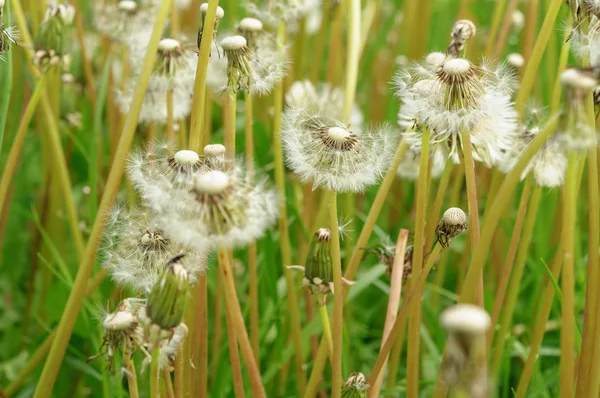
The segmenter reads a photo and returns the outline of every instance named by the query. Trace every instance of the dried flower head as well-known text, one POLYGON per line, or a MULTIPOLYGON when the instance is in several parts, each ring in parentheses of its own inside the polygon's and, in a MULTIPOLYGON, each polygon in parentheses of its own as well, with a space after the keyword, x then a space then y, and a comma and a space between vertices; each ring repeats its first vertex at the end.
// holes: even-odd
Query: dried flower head
MULTIPOLYGON (((330 292, 334 294, 333 275, 333 267, 331 257, 331 234, 329 228, 320 228, 312 237, 309 247, 305 266, 290 266, 289 268, 301 270, 304 274, 303 285, 314 295, 317 305, 321 306, 326 305, 327 297, 330 292)), ((346 285, 351 285, 354 283, 342 278, 342 282, 346 285)))
POLYGON ((130 211, 120 207, 115 207, 109 217, 102 250, 104 254, 102 266, 108 270, 114 280, 119 283, 128 286, 141 293, 146 293, 155 285, 170 260, 180 254, 185 252, 186 256, 179 260, 179 264, 185 268, 189 276, 190 283, 195 283, 201 273, 206 271, 207 255, 206 251, 187 249, 175 243, 167 237, 148 210, 138 209, 130 211))
POLYGON ((196 175, 190 188, 185 190, 171 190, 166 197, 161 216, 161 223, 169 236, 174 240, 188 247, 208 245, 218 247, 234 247, 243 246, 262 236, 267 228, 274 223, 278 215, 278 200, 276 192, 266 180, 258 179, 256 184, 249 184, 246 175, 246 171, 242 166, 238 165, 227 171, 213 170, 196 175))
POLYGON ((408 131, 404 135, 410 147, 420 148, 424 129, 429 129, 431 136, 432 153, 438 147, 458 162, 458 151, 462 148, 461 131, 469 131, 472 144, 474 158, 490 167, 501 158, 503 151, 509 149, 516 133, 518 116, 511 103, 510 96, 515 85, 513 77, 507 70, 501 67, 496 68, 488 65, 478 66, 463 58, 447 58, 435 69, 428 63, 414 65, 400 72, 397 76, 395 82, 402 105, 398 116, 400 125, 408 131))
MULTIPOLYGON (((180 42, 174 39, 166 38, 160 41, 157 56, 138 120, 141 122, 166 124, 168 118, 167 109, 167 97, 170 92, 173 96, 173 120, 181 120, 188 116, 191 110, 192 98, 197 62, 197 56, 180 42)), ((137 81, 137 77, 129 80, 127 87, 123 91, 117 90, 116 102, 122 113, 129 113, 137 81)), ((134 69, 139 71, 141 56, 135 56, 131 63, 134 65, 134 69)), ((138 50, 131 50, 132 55, 145 50, 145 44, 138 50)))
MULTIPOLYGON (((200 49, 202 38, 203 31, 206 18, 206 15, 208 11, 208 3, 204 3, 200 5, 201 24, 198 31, 197 40, 197 44, 198 50, 200 49)), ((217 6, 215 17, 215 20, 213 32, 213 36, 212 40, 215 41, 218 32, 218 28, 220 21, 224 16, 224 10, 219 6, 217 6)))
POLYGON ((463 49, 467 41, 476 35, 476 28, 475 24, 471 20, 465 19, 456 21, 453 27, 451 34, 451 40, 446 52, 449 56, 458 57, 463 49))
POLYGON ((48 5, 46 13, 34 42, 34 52, 33 63, 41 69, 45 69, 52 66, 67 66, 70 62, 65 41, 67 29, 72 24, 74 16, 75 10, 71 5, 67 4, 53 2, 48 5))
POLYGON ((143 300, 129 298, 122 301, 117 307, 113 313, 107 313, 102 316, 102 327, 104 331, 102 343, 99 353, 89 358, 88 362, 100 356, 105 357, 107 361, 109 370, 112 368, 113 359, 117 351, 121 351, 125 355, 133 355, 138 348, 143 347, 143 331, 137 316, 140 311, 143 312, 143 300))
POLYGON ((312 113, 309 107, 305 109, 287 108, 284 114, 282 138, 287 163, 303 182, 312 181, 314 188, 321 187, 340 192, 360 192, 365 190, 367 186, 375 184, 388 168, 398 141, 396 133, 387 125, 369 129, 361 133, 356 131, 330 116, 312 113))
POLYGON ((474 398, 482 398, 487 396, 488 389, 485 368, 480 365, 485 359, 485 336, 491 322, 488 314, 482 309, 474 305, 466 304, 457 304, 445 310, 441 316, 441 323, 448 333, 446 348, 446 356, 443 361, 441 371, 444 380, 454 391, 465 393, 474 398))
POLYGON ((451 240, 462 233, 467 229, 467 216, 463 210, 459 208, 453 207, 445 211, 436 229, 437 239, 441 246, 445 248, 449 246, 451 240))
POLYGON ((358 372, 354 372, 349 375, 347 380, 343 383, 342 388, 341 396, 344 398, 366 398, 369 386, 366 378, 362 373, 358 372))

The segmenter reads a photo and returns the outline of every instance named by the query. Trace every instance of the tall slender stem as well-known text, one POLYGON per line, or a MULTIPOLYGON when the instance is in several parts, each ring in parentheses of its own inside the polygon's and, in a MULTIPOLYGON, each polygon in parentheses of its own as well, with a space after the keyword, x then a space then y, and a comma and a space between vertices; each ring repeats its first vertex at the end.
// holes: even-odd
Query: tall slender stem
POLYGON ((574 267, 575 263, 574 256, 574 238, 576 222, 577 186, 578 154, 571 150, 568 156, 567 172, 565 182, 565 200, 563 211, 562 240, 564 240, 563 263, 561 282, 562 297, 561 306, 561 323, 560 346, 561 355, 560 366, 560 396, 572 396, 574 392, 574 376, 575 362, 574 339, 575 320, 574 305, 574 267))
POLYGON ((175 395, 173 383, 171 376, 171 372, 166 368, 162 370, 163 381, 165 392, 166 398, 175 398, 175 395))
MULTIPOLYGON (((289 316, 290 328, 294 350, 295 361, 299 394, 303 394, 306 386, 306 377, 304 368, 303 345, 301 333, 300 317, 298 306, 299 301, 295 287, 295 279, 292 271, 286 267, 292 264, 291 245, 288 227, 288 219, 286 206, 282 206, 280 210, 279 227, 281 250, 282 267, 286 282, 288 295, 287 300, 289 316)), ((273 128, 273 154, 275 166, 275 178, 276 184, 280 197, 286 198, 285 177, 285 172, 281 136, 281 122, 283 99, 283 86, 281 82, 275 86, 273 97, 274 103, 273 128)), ((283 46, 285 34, 285 26, 280 24, 277 36, 279 45, 283 46)))
POLYGON ((124 361, 127 378, 128 384, 128 391, 131 398, 139 398, 136 369, 135 370, 135 365, 129 352, 125 352, 123 356, 123 361, 124 361))
POLYGON ((206 84, 207 69, 209 60, 217 8, 219 0, 209 0, 207 12, 203 28, 202 37, 203 39, 200 45, 192 105, 189 146, 192 150, 199 151, 203 142, 203 132, 206 84))
POLYGON ((224 128, 223 134, 224 136, 225 158, 232 165, 235 158, 236 134, 236 123, 237 101, 237 95, 234 93, 229 93, 226 97, 225 104, 223 110, 225 119, 223 124, 224 128))
POLYGON ((109 175, 107 179, 103 196, 98 209, 99 216, 95 219, 86 248, 61 319, 57 329, 57 334, 54 340, 34 394, 34 398, 46 398, 50 395, 63 359, 76 319, 81 308, 88 280, 95 263, 96 252, 104 226, 104 217, 108 212, 121 181, 127 154, 133 140, 139 114, 148 84, 162 31, 169 11, 171 0, 164 0, 160 6, 139 77, 138 83, 135 90, 130 111, 127 116, 109 175))
POLYGON ((333 278, 334 292, 338 292, 334 295, 333 320, 333 334, 335 337, 333 340, 332 381, 332 397, 337 398, 341 397, 342 361, 343 323, 343 303, 344 301, 342 279, 342 270, 340 248, 339 229, 337 213, 337 193, 332 190, 329 194, 329 213, 331 237, 331 256, 333 272, 333 278))
POLYGON ((333 341, 332 334, 326 305, 319 305, 319 313, 323 330, 323 335, 327 344, 327 347, 330 358, 333 360, 333 341))
POLYGON ((151 398, 161 398, 160 387, 160 380, 159 363, 160 351, 159 344, 155 344, 151 354, 151 362, 149 375, 150 379, 150 394, 151 398))
MULTIPOLYGON (((430 130, 426 128, 423 132, 420 159, 416 206, 416 216, 414 232, 414 241, 412 262, 413 272, 416 275, 420 274, 423 268, 425 222, 428 193, 428 173, 430 138, 430 130)), ((411 304, 411 316, 409 320, 408 330, 407 375, 407 396, 416 398, 419 394, 420 352, 421 303, 419 299, 411 304)), ((422 289, 416 292, 420 296, 422 293, 422 289)))
POLYGON ((224 288, 225 298, 227 309, 233 323, 243 359, 249 374, 252 389, 254 397, 266 397, 262 383, 256 358, 254 356, 247 332, 237 295, 230 262, 229 250, 220 248, 218 252, 219 268, 224 288))
POLYGON ((426 247, 430 247, 435 234, 436 222, 439 219, 444 200, 450 180, 454 164, 452 161, 447 161, 444 167, 444 170, 438 184, 436 195, 427 220, 426 227, 426 247))
POLYGON ((226 322, 229 351, 229 355, 231 363, 231 367, 233 378, 234 389, 236 398, 243 397, 245 396, 240 362, 236 332, 229 312, 226 312, 226 322))
POLYGON ((173 108, 173 90, 170 88, 167 92, 166 102, 167 110, 167 122, 166 120, 167 127, 167 139, 170 144, 176 144, 176 139, 174 129, 173 108))
MULTIPOLYGON (((197 291, 196 304, 196 321, 195 332, 198 333, 198 345, 194 344, 196 340, 196 337, 192 343, 192 355, 196 355, 198 352, 194 347, 199 347, 197 366, 198 370, 194 378, 196 381, 195 386, 193 391, 194 395, 203 398, 208 397, 208 352, 209 348, 208 337, 208 294, 207 275, 204 273, 200 275, 197 291)), ((220 323, 220 319, 215 318, 215 324, 220 323)))

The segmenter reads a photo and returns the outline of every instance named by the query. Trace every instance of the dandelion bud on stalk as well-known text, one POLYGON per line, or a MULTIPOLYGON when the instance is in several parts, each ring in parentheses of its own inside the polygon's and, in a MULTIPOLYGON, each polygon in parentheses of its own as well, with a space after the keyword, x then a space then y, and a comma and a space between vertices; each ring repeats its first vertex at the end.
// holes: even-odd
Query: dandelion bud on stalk
POLYGON ((475 24, 471 21, 466 19, 456 21, 453 27, 451 34, 451 40, 446 52, 449 56, 458 57, 463 50, 467 41, 476 35, 476 28, 475 24))
POLYGON ((255 50, 256 46, 256 40, 259 35, 263 32, 263 23, 259 20, 255 18, 247 17, 241 20, 238 26, 238 31, 247 41, 249 49, 255 50))
POLYGON ((442 247, 447 248, 449 245, 451 240, 462 233, 467 229, 467 216, 463 210, 459 208, 453 207, 445 211, 436 229, 438 241, 442 247))
POLYGON ((59 3, 49 5, 37 36, 34 42, 34 52, 33 63, 41 69, 45 69, 52 66, 62 66, 66 67, 70 61, 69 55, 66 52, 65 38, 67 29, 72 23, 74 18, 75 10, 71 5, 59 3))
POLYGON ((489 315, 484 310, 477 306, 469 304, 457 304, 445 310, 441 316, 441 323, 448 333, 446 348, 446 354, 440 371, 444 381, 455 391, 476 398, 482 398, 487 397, 488 389, 485 366, 481 366, 485 361, 485 346, 486 334, 491 322, 489 315))
POLYGON ((232 36, 221 40, 221 46, 228 60, 227 67, 227 77, 228 79, 227 88, 229 92, 234 93, 241 89, 248 90, 252 83, 252 68, 250 64, 250 49, 248 48, 246 39, 242 36, 232 36))
POLYGON ((188 273, 178 261, 183 257, 183 255, 173 258, 163 273, 150 292, 146 305, 146 313, 149 323, 159 326, 162 331, 169 331, 182 323, 188 292, 188 273))
POLYGON ((347 380, 343 383, 342 388, 341 394, 342 398, 366 398, 369 386, 365 377, 362 373, 358 372, 354 372, 356 373, 351 373, 347 380))
POLYGON ((211 170, 225 170, 225 155, 226 149, 224 145, 220 144, 209 144, 204 147, 204 161, 206 166, 211 170))
MULTIPOLYGON (((206 15, 208 11, 208 3, 204 3, 200 5, 201 22, 198 33, 197 40, 197 46, 199 51, 200 48, 202 37, 206 15)), ((224 9, 217 5, 214 27, 213 34, 213 40, 215 40, 217 36, 219 23, 224 16, 224 9)))

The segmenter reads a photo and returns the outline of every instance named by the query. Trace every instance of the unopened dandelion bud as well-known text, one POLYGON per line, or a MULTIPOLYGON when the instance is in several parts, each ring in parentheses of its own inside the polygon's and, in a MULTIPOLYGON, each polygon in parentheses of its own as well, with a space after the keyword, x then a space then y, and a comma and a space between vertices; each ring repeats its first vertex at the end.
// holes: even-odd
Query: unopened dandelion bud
POLYGON ((46 14, 34 43, 34 51, 33 63, 37 66, 41 68, 63 64, 68 64, 68 57, 66 53, 65 39, 67 26, 72 23, 74 16, 74 7, 64 4, 52 4, 47 9, 46 14))
POLYGON ((459 208, 453 207, 446 210, 443 215, 436 229, 438 240, 441 246, 445 248, 449 246, 451 240, 462 233, 467 229, 467 216, 463 210, 459 208))
POLYGON ((204 147, 205 164, 208 169, 213 170, 224 170, 225 166, 225 153, 226 149, 224 145, 220 144, 209 144, 204 147))
MULTIPOLYGON (((200 48, 202 37, 206 15, 208 11, 208 3, 204 3, 200 5, 201 23, 198 33, 197 42, 198 50, 200 48)), ((217 33, 220 20, 224 17, 224 9, 217 5, 215 20, 212 40, 215 40, 217 36, 217 33)))
POLYGON ((463 50, 467 40, 468 40, 475 36, 476 32, 476 26, 472 21, 465 19, 455 22, 451 34, 451 40, 446 52, 450 56, 458 57, 461 51, 463 50))
POLYGON ((367 397, 367 393, 369 386, 367 383, 366 377, 360 372, 351 373, 347 380, 343 383, 342 387, 341 396, 344 398, 363 398, 367 397))
POLYGON ((255 18, 247 17, 241 20, 238 26, 238 31, 247 41, 249 49, 255 49, 256 42, 256 38, 263 32, 263 23, 259 20, 255 18))
POLYGON ((188 273, 178 261, 183 255, 173 258, 150 292, 146 306, 147 315, 151 323, 159 326, 161 330, 169 330, 177 326, 182 323, 188 292, 188 273))
POLYGON ((507 63, 516 70, 520 70, 524 65, 525 61, 522 55, 518 53, 512 53, 507 56, 507 63))
POLYGON ((225 53, 228 61, 227 66, 227 77, 228 79, 227 88, 229 92, 234 93, 241 89, 244 90, 248 90, 252 83, 252 67, 250 61, 251 54, 246 39, 242 36, 232 36, 221 40, 221 47, 225 53))
POLYGON ((485 343, 486 333, 490 326, 491 321, 489 315, 480 307, 469 304, 457 304, 445 310, 441 316, 441 323, 448 333, 446 348, 446 356, 442 364, 441 373, 444 380, 455 392, 464 393, 473 398, 485 398, 488 391, 486 377, 485 362, 485 343))

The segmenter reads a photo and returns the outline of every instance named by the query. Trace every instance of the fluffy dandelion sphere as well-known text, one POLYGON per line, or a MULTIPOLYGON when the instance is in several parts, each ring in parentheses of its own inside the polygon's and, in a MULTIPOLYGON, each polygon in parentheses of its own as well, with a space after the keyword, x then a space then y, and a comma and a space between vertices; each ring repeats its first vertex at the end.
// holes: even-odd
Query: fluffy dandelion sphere
POLYGON ((445 310, 441 316, 441 325, 449 332, 455 332, 469 334, 478 334, 485 333, 490 326, 491 322, 490 316, 484 310, 477 306, 469 304, 457 304, 445 310))
POLYGON ((456 207, 448 208, 444 213, 442 217, 442 222, 450 226, 462 226, 466 225, 467 221, 467 216, 465 212, 461 209, 456 207))
POLYGON ((170 53, 181 49, 181 45, 177 40, 168 38, 164 38, 166 39, 162 39, 159 43, 158 50, 162 52, 166 52, 170 53))
POLYGON ((435 71, 439 66, 441 66, 446 58, 446 54, 439 52, 433 52, 429 54, 428 54, 425 59, 425 64, 430 67, 430 69, 435 71))
POLYGON ((261 32, 263 29, 263 23, 259 20, 255 18, 247 17, 241 20, 239 24, 239 28, 241 31, 250 32, 261 32))
POLYGON ((459 208, 453 207, 446 210, 438 224, 436 231, 438 237, 438 241, 442 247, 448 247, 451 240, 466 230, 467 226, 467 216, 463 210, 459 208))

